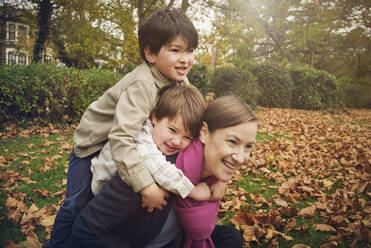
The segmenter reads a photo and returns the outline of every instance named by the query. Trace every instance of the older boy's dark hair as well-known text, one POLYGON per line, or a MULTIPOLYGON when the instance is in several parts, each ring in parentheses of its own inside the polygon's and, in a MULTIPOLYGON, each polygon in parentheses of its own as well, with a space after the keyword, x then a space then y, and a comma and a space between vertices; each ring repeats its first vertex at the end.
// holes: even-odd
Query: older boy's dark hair
POLYGON ((185 14, 182 10, 178 9, 171 9, 166 8, 155 11, 139 28, 138 34, 141 57, 146 61, 144 50, 148 45, 150 50, 154 54, 158 54, 162 46, 167 44, 171 42, 177 35, 181 35, 184 39, 188 46, 188 48, 197 48, 198 44, 198 34, 192 22, 185 14))
POLYGON ((168 86, 165 86, 160 89, 159 94, 158 100, 154 108, 152 113, 157 120, 160 120, 167 117, 169 120, 173 120, 179 113, 183 119, 183 123, 185 130, 189 131, 193 137, 198 137, 202 123, 202 117, 204 113, 205 109, 205 102, 203 97, 199 90, 195 87, 191 85, 180 85, 175 83, 168 86))

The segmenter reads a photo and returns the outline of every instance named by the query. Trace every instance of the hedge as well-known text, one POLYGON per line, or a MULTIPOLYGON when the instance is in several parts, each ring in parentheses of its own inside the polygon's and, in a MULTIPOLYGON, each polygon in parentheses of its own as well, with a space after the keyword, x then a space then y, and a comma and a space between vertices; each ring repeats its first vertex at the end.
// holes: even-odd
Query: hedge
POLYGON ((335 77, 327 72, 308 67, 300 66, 294 66, 289 68, 289 71, 294 83, 291 106, 294 108, 315 110, 329 108, 333 107, 337 107, 341 105, 341 100, 339 88, 336 81, 335 77))
POLYGON ((32 123, 45 122, 74 122, 78 121, 83 113, 90 103, 98 98, 105 91, 120 79, 123 75, 107 70, 79 70, 72 68, 59 67, 55 65, 37 64, 26 65, 28 66, 6 65, 0 66, 0 119, 1 127, 10 122, 23 126, 30 122, 32 123))
POLYGON ((194 64, 191 70, 187 76, 189 82, 199 89, 203 96, 206 96, 207 94, 210 90, 209 79, 208 70, 206 66, 207 65, 199 64, 194 64))
POLYGON ((249 66, 248 70, 252 72, 257 79, 257 83, 259 90, 258 103, 260 106, 271 107, 275 107, 288 108, 291 106, 291 102, 293 86, 293 82, 288 71, 284 68, 268 63, 263 64, 257 64, 249 66))
POLYGON ((341 95, 346 107, 353 108, 371 108, 371 85, 369 84, 363 83, 351 78, 348 78, 344 77, 337 80, 338 84, 340 88, 341 95))
POLYGON ((220 67, 215 70, 213 80, 214 91, 216 97, 227 95, 236 95, 238 96, 253 108, 257 105, 256 101, 259 94, 259 90, 255 80, 256 78, 248 71, 243 71, 237 68, 233 67, 220 67))

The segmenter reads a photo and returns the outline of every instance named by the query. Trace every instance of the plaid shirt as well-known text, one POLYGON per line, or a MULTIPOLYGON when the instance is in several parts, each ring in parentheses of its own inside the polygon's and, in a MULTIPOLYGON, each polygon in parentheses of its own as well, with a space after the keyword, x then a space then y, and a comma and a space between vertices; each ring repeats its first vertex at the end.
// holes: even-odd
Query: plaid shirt
MULTIPOLYGON (((143 162, 147 167, 155 180, 163 189, 181 196, 183 198, 187 197, 194 187, 190 180, 184 175, 182 170, 178 169, 175 165, 167 161, 165 156, 158 149, 152 138, 153 127, 150 119, 147 119, 143 125, 142 130, 139 134, 136 140, 137 145, 137 149, 143 160, 143 162)), ((110 180, 117 171, 117 168, 111 154, 109 142, 107 142, 103 147, 99 155, 93 158, 91 162, 91 170, 93 175, 92 182, 92 190, 94 195, 98 194, 106 183, 110 180)))

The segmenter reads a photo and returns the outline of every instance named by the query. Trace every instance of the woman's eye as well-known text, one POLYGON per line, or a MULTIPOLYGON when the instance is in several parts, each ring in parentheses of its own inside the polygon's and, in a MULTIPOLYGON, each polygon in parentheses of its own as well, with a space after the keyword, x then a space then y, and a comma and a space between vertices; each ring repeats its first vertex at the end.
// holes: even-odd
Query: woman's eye
POLYGON ((194 139, 191 137, 186 137, 184 138, 188 141, 192 141, 194 139))
POLYGON ((236 145, 238 143, 234 140, 227 140, 227 142, 233 145, 236 145))
POLYGON ((188 49, 189 54, 190 53, 193 53, 194 51, 194 49, 192 48, 190 49, 188 49))

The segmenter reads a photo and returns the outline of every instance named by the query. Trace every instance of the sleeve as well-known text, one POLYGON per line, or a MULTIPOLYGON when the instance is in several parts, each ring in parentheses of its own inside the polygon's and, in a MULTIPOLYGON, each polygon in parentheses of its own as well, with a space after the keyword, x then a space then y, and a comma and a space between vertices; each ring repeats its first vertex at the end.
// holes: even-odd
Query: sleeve
POLYGON ((164 189, 180 196, 183 198, 187 197, 194 187, 191 181, 184 175, 183 171, 179 169, 173 164, 167 161, 166 158, 158 149, 152 138, 151 132, 147 132, 143 131, 138 137, 138 150, 144 160, 145 164, 148 168, 155 181, 164 189))
POLYGON ((91 188, 94 195, 97 195, 102 189, 107 182, 116 174, 117 170, 116 164, 115 163, 112 158, 112 154, 111 154, 109 142, 106 142, 106 143, 103 147, 98 156, 93 157, 91 161, 91 167, 92 177, 91 188))
POLYGON ((119 97, 115 112, 115 116, 111 130, 108 137, 110 145, 112 156, 116 164, 118 172, 122 180, 132 187, 135 192, 138 192, 147 186, 154 182, 154 180, 147 167, 142 161, 136 145, 135 138, 140 132, 142 124, 149 115, 154 106, 156 100, 157 90, 156 86, 153 84, 149 86, 145 81, 134 81, 124 89, 122 93, 119 97))

